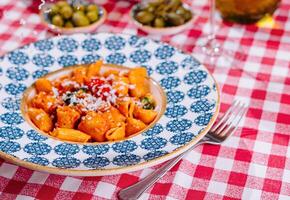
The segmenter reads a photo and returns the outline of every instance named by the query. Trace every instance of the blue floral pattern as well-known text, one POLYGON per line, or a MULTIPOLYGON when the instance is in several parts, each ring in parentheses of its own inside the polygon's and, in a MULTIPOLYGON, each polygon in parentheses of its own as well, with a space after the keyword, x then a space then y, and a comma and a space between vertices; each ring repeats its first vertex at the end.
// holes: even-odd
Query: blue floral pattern
POLYGON ((12 140, 15 140, 20 138, 24 135, 24 131, 21 129, 17 127, 5 126, 0 128, 0 138, 12 140))
POLYGON ((18 81, 22 81, 27 79, 29 76, 29 72, 25 69, 21 67, 17 67, 13 68, 9 68, 7 71, 7 77, 12 80, 18 81))
POLYGON ((201 98, 206 96, 210 93, 210 89, 209 86, 205 85, 198 85, 200 86, 196 86, 190 89, 187 94, 188 94, 189 97, 195 99, 201 98))
POLYGON ((140 64, 145 63, 149 60, 150 60, 151 56, 151 53, 147 50, 141 49, 143 50, 137 50, 130 54, 130 60, 134 63, 140 64))
POLYGON ((11 125, 17 124, 21 124, 24 121, 22 117, 19 113, 13 112, 10 113, 10 112, 6 113, 0 115, 0 119, 3 123, 11 125))
POLYGON ((79 145, 74 144, 70 144, 65 143, 61 144, 60 144, 55 147, 54 150, 58 155, 66 156, 70 156, 75 154, 79 152, 80 150, 78 146, 79 145))
POLYGON ((87 154, 90 155, 101 155, 107 153, 109 150, 109 145, 102 145, 94 146, 88 145, 84 145, 82 151, 87 154))
POLYGON ((128 41, 129 45, 133 46, 131 47, 139 48, 145 46, 148 42, 148 40, 144 38, 142 38, 134 35, 130 37, 128 41))
POLYGON ((168 91, 166 97, 167 95, 167 99, 168 103, 178 103, 182 101, 183 101, 183 100, 185 96, 184 92, 176 90, 177 91, 172 90, 170 91, 168 91))
POLYGON ((12 64, 19 65, 24 65, 29 62, 29 58, 28 55, 23 52, 19 51, 14 51, 8 54, 8 59, 12 64))
POLYGON ((185 75, 184 77, 184 81, 185 83, 190 85, 194 84, 198 84, 206 80, 207 76, 207 72, 200 70, 196 71, 192 71, 185 75))
POLYGON ((171 132, 182 132, 188 130, 192 125, 192 121, 187 119, 182 119, 182 118, 180 119, 175 119, 171 121, 168 122, 166 126, 166 129, 171 132))
POLYGON ((100 56, 96 54, 88 54, 89 55, 85 55, 83 58, 82 56, 81 63, 84 64, 89 64, 101 59, 101 56, 100 56))
POLYGON ((200 126, 206 126, 209 122, 212 117, 212 113, 207 113, 200 115, 194 120, 195 124, 196 124, 200 126))
POLYGON ((146 154, 145 154, 143 158, 145 159, 143 160, 149 161, 154 159, 165 155, 169 153, 168 152, 163 150, 159 151, 153 151, 146 154))
POLYGON ((181 82, 179 78, 177 77, 171 76, 169 77, 163 78, 160 82, 161 86, 166 89, 171 89, 175 88, 180 85, 181 82))
POLYGON ((176 50, 175 51, 174 47, 167 45, 163 45, 159 47, 158 47, 156 51, 154 53, 155 57, 159 59, 164 59, 172 57, 176 50))
POLYGON ((0 151, 4 152, 8 154, 14 153, 20 150, 21 148, 19 143, 13 141, 9 141, 3 140, 5 141, 0 141, 0 151))
POLYGON ((125 63, 127 59, 125 55, 121 53, 114 53, 112 54, 111 54, 106 57, 106 61, 107 63, 118 64, 120 65, 125 63))
POLYGON ((36 66, 41 67, 51 67, 49 66, 53 65, 54 61, 54 59, 51 55, 42 53, 43 54, 37 54, 33 56, 32 61, 36 66))
POLYGON ((147 136, 152 136, 160 134, 162 131, 163 133, 164 127, 163 129, 162 125, 157 123, 157 124, 145 132, 143 134, 147 136))
POLYGON ((157 65, 156 70, 159 74, 163 75, 167 75, 172 74, 178 70, 178 64, 174 61, 166 61, 164 62, 163 62, 157 65))
POLYGON ((28 154, 35 155, 45 155, 49 153, 51 151, 52 147, 45 143, 40 142, 36 142, 34 143, 30 143, 26 145, 25 144, 24 151, 27 152, 28 154))
POLYGON ((78 47, 78 42, 75 40, 71 38, 63 38, 59 40, 57 44, 59 50, 65 52, 71 52, 75 51, 78 47))
POLYGON ((181 66, 186 69, 193 70, 191 69, 195 69, 201 65, 199 61, 197 61, 194 57, 190 56, 188 56, 181 62, 181 66))
POLYGON ((34 43, 35 48, 38 50, 42 51, 46 52, 44 51, 49 51, 53 49, 54 45, 53 41, 49 40, 41 40, 39 41, 34 43))
POLYGON ((78 64, 78 58, 76 56, 70 55, 64 55, 58 58, 58 64, 63 67, 71 66, 74 65, 78 64))
POLYGON ((95 157, 91 157, 84 160, 84 162, 83 162, 86 167, 95 169, 102 168, 108 165, 109 165, 110 162, 108 158, 104 157, 97 156, 95 157))
POLYGON ((28 130, 26 134, 29 139, 33 141, 43 141, 47 139, 48 139, 48 138, 44 136, 39 134, 39 133, 34 130, 28 130))
POLYGON ((26 85, 25 85, 22 83, 10 83, 6 85, 5 86, 4 88, 7 93, 11 95, 16 95, 24 92, 25 89, 26 91, 26 85))
POLYGON ((197 113, 206 112, 211 110, 215 107, 215 103, 212 101, 207 100, 209 99, 201 99, 191 104, 190 109, 193 112, 197 113))
POLYGON ((61 36, 40 41, 8 53, 0 58, 0 102, 2 111, 0 115, 0 151, 15 158, 42 166, 46 166, 58 170, 66 169, 79 170, 74 173, 90 170, 95 170, 100 174, 109 174, 113 169, 117 171, 125 169, 131 171, 125 167, 137 164, 139 169, 159 160, 165 160, 167 154, 177 154, 180 148, 196 142, 196 138, 208 125, 214 121, 218 107, 218 88, 206 69, 192 56, 183 53, 170 45, 145 38, 131 35, 104 33, 96 34, 80 34, 61 36), (34 81, 50 72, 57 70, 63 67, 79 64, 88 64, 94 62, 100 58, 106 63, 113 63, 126 66, 130 68, 138 66, 145 67, 148 73, 164 90, 167 102, 164 109, 164 113, 158 121, 141 134, 120 141, 104 143, 82 144, 60 141, 40 133, 24 120, 20 107, 23 93, 34 81))
POLYGON ((50 71, 47 70, 37 70, 32 73, 32 77, 35 79, 37 79, 45 75, 50 71))
POLYGON ((34 156, 29 158, 24 158, 24 161, 30 162, 36 164, 43 166, 47 166, 49 163, 48 159, 44 158, 45 157, 34 156))
POLYGON ((120 166, 128 166, 136 164, 140 162, 141 157, 137 155, 133 154, 122 154, 124 155, 119 155, 115 157, 114 156, 113 162, 115 165, 120 166))
POLYGON ((85 39, 82 43, 82 48, 86 51, 91 52, 99 50, 101 47, 101 42, 98 40, 94 38, 88 38, 90 39, 85 39))
POLYGON ((119 36, 110 36, 110 37, 106 39, 104 46, 109 50, 120 50, 124 48, 126 44, 126 40, 123 38, 119 36))
POLYGON ((167 142, 167 140, 163 138, 159 137, 151 137, 144 139, 141 143, 141 148, 148 150, 154 150, 163 148, 165 146, 167 142))
POLYGON ((20 107, 21 99, 17 98, 7 97, 6 98, 5 97, 1 103, 2 106, 6 109, 12 111, 16 111, 20 109, 20 107))
POLYGON ((60 157, 58 158, 54 160, 53 159, 52 165, 58 168, 65 168, 63 169, 71 168, 75 168, 79 166, 81 162, 79 159, 72 157, 60 157))
POLYGON ((186 107, 182 105, 173 105, 175 106, 167 107, 167 108, 165 112, 165 115, 169 118, 176 118, 181 117, 187 113, 188 111, 186 107))
POLYGON ((184 133, 177 134, 171 137, 169 141, 173 144, 176 145, 183 145, 189 142, 193 139, 194 135, 192 133, 188 132, 184 133))
POLYGON ((122 142, 118 142, 112 145, 113 150, 118 153, 126 153, 134 151, 138 147, 136 143, 132 141, 126 141, 122 142))

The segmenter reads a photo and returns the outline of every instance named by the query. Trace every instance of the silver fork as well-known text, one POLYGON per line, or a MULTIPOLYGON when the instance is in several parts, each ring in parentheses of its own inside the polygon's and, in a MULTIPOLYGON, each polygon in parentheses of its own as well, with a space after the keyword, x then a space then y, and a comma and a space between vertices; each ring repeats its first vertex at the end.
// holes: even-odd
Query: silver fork
POLYGON ((121 190, 118 194, 119 199, 124 200, 135 200, 139 198, 144 192, 156 182, 179 161, 183 158, 185 154, 186 154, 197 146, 201 144, 208 143, 217 145, 223 142, 233 134, 238 127, 239 123, 245 114, 247 110, 247 106, 239 101, 234 101, 230 107, 226 112, 220 119, 201 140, 191 147, 188 150, 176 157, 166 163, 160 168, 138 182, 128 187, 121 190))

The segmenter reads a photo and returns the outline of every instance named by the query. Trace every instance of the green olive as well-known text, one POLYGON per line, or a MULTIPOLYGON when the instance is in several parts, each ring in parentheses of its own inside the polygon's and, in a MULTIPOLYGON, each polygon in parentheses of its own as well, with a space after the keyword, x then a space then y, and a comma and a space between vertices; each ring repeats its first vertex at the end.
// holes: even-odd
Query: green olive
POLYGON ((154 27, 156 27, 161 28, 165 26, 165 22, 164 22, 163 18, 155 18, 154 23, 154 27))
POLYGON ((177 7, 181 5, 181 1, 179 0, 171 0, 169 1, 169 5, 170 5, 174 7, 176 7, 177 5, 177 7))
POLYGON ((186 21, 190 20, 192 17, 192 13, 188 10, 186 10, 185 14, 183 16, 185 20, 186 21))
POLYGON ((64 27, 69 28, 73 28, 74 26, 72 22, 71 21, 67 21, 66 23, 65 21, 64 27))
POLYGON ((78 11, 73 12, 76 13, 77 13, 81 15, 85 15, 85 12, 83 11, 78 10, 78 11))
POLYGON ((72 14, 73 14, 73 10, 71 6, 64 6, 60 9, 60 13, 64 19, 68 19, 71 18, 72 14))
POLYGON ((59 13, 59 7, 54 4, 49 8, 49 14, 51 17, 59 13))
POLYGON ((72 22, 73 20, 74 25, 79 26, 77 27, 86 26, 90 24, 90 23, 89 19, 84 15, 78 12, 74 13, 72 17, 72 22))
POLYGON ((183 17, 175 13, 171 12, 172 13, 168 13, 167 16, 167 20, 170 25, 174 26, 178 26, 184 24, 184 20, 185 21, 183 17))
POLYGON ((178 9, 176 10, 176 14, 183 16, 185 15, 186 11, 187 10, 183 7, 182 6, 178 7, 178 9))
POLYGON ((143 24, 147 24, 151 22, 154 18, 154 15, 152 13, 145 11, 141 11, 137 13, 135 17, 136 17, 137 21, 138 21, 143 24))
POLYGON ((94 4, 89 4, 86 8, 86 10, 87 12, 92 11, 94 11, 98 13, 98 6, 94 4))
POLYGON ((85 9, 85 6, 81 4, 77 4, 73 6, 74 11, 83 11, 84 13, 85 9))
POLYGON ((64 1, 58 1, 55 5, 59 7, 60 8, 64 6, 69 6, 68 2, 64 1))
POLYGON ((87 16, 91 23, 92 23, 98 20, 98 13, 97 13, 94 11, 91 11, 87 12, 86 16, 87 16))
POLYGON ((64 22, 61 16, 57 14, 58 15, 53 16, 52 19, 52 24, 56 26, 62 27, 64 23, 64 22))
POLYGON ((153 6, 158 6, 164 3, 164 0, 154 0, 156 1, 149 2, 148 5, 153 6))
POLYGON ((182 4, 180 0, 170 0, 170 2, 168 4, 169 8, 170 6, 170 11, 173 12, 175 12, 182 4))
POLYGON ((152 13, 155 11, 156 7, 154 6, 147 5, 149 6, 145 7, 145 9, 143 10, 145 10, 152 13))

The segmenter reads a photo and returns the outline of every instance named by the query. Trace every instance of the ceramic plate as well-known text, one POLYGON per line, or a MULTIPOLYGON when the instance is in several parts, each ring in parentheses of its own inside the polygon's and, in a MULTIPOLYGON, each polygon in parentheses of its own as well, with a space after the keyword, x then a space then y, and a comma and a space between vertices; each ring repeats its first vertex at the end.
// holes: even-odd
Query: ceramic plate
POLYGON ((195 58, 167 44, 158 42, 145 38, 129 35, 104 33, 96 34, 78 34, 67 36, 61 36, 39 41, 15 50, 0 58, 0 102, 1 106, 0 123, 0 156, 5 159, 16 164, 32 169, 51 173, 68 175, 87 176, 110 175, 138 170, 158 164, 172 158, 185 151, 203 137, 212 125, 217 116, 219 108, 219 91, 216 83, 205 67, 198 62, 195 58), (134 137, 118 142, 86 144, 75 144, 54 139, 36 131, 29 123, 25 121, 20 110, 20 104, 23 93, 36 79, 50 72, 72 65, 93 62, 101 58, 106 62, 131 67, 142 66, 146 67, 152 79, 159 83, 167 96, 166 110, 156 124, 148 130, 134 137))

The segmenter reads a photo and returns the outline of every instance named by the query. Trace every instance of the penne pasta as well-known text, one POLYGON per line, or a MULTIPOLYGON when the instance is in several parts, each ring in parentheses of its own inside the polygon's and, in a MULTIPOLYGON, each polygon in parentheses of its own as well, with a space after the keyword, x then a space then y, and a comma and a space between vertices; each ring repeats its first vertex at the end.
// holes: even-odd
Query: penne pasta
POLYGON ((114 107, 111 107, 108 111, 104 112, 103 115, 106 120, 109 124, 110 128, 113 128, 117 126, 121 123, 125 122, 126 118, 125 116, 121 114, 119 110, 114 107))
POLYGON ((87 78, 91 78, 99 75, 102 64, 103 66, 103 61, 101 60, 100 60, 96 61, 96 62, 89 65, 87 71, 87 78))
POLYGON ((53 96, 49 95, 44 92, 41 92, 35 96, 32 100, 31 103, 33 107, 43 109, 45 112, 50 113, 54 112, 58 104, 58 100, 53 96))
POLYGON ((91 111, 84 117, 83 118, 78 126, 78 129, 88 134, 94 139, 99 142, 101 142, 105 141, 105 134, 109 129, 110 128, 108 123, 103 115, 103 114, 91 111))
POLYGON ((50 135, 58 138, 59 139, 69 141, 85 143, 89 141, 91 138, 91 136, 82 132, 78 130, 67 128, 55 128, 50 134, 50 135))
POLYGON ((118 104, 118 110, 126 117, 133 117, 133 115, 135 104, 132 99, 130 99, 126 101, 119 101, 118 104))
POLYGON ((128 75, 129 81, 134 87, 130 89, 130 94, 134 97, 135 97, 139 98, 144 96, 148 93, 150 92, 149 84, 147 78, 147 73, 145 68, 135 68, 130 71, 128 75))
POLYGON ((127 118, 126 131, 126 135, 127 137, 136 133, 144 129, 145 127, 146 129, 146 124, 144 123, 140 120, 132 118, 127 118))
POLYGON ((125 123, 123 123, 118 127, 113 128, 109 130, 108 130, 105 136, 108 141, 112 141, 124 139, 126 134, 125 125, 125 123))
POLYGON ((158 113, 154 110, 147 110, 136 106, 134 110, 134 114, 133 112, 135 118, 140 119, 142 121, 146 124, 150 124, 156 117, 158 113))
POLYGON ((37 91, 37 93, 41 92, 50 93, 52 92, 52 86, 51 82, 47 79, 43 78, 38 79, 35 83, 35 87, 37 91))
POLYGON ((119 75, 119 71, 117 70, 109 69, 111 70, 105 70, 107 71, 103 72, 102 76, 107 77, 111 75, 118 76, 119 75))
POLYGON ((57 119, 56 126, 62 128, 70 128, 70 129, 74 128, 77 121, 80 117, 80 113, 76 111, 76 110, 71 107, 67 106, 57 107, 56 113, 57 119))
POLYGON ((145 68, 140 67, 132 69, 115 69, 111 67, 103 71, 103 61, 100 60, 89 65, 71 68, 69 73, 54 79, 39 78, 34 84, 37 92, 27 103, 28 107, 28 116, 37 128, 58 139, 75 142, 100 142, 121 140, 129 136, 137 133, 143 130, 156 119, 158 113, 155 111, 156 103, 150 91, 147 72, 145 68))
POLYGON ((116 91, 116 92, 120 97, 125 96, 128 94, 129 88, 129 79, 126 77, 116 77, 115 80, 113 87, 116 91))
POLYGON ((72 80, 78 83, 79 84, 83 84, 86 78, 87 68, 85 67, 79 67, 73 70, 73 76, 72 80))
POLYGON ((48 132, 52 130, 53 126, 52 120, 51 119, 47 113, 42 109, 33 108, 29 108, 28 110, 28 114, 33 123, 41 130, 45 132, 48 132))

